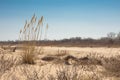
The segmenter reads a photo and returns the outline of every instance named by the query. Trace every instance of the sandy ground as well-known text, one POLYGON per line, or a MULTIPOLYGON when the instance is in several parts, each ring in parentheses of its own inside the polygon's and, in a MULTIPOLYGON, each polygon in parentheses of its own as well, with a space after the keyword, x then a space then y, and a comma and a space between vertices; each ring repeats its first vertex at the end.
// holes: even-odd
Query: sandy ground
MULTIPOLYGON (((83 47, 85 48, 79 47, 51 47, 47 46, 45 47, 38 47, 35 49, 40 50, 41 48, 41 53, 36 55, 36 64, 34 65, 30 65, 22 64, 21 51, 22 50, 17 50, 16 52, 12 52, 5 50, 5 51, 1 49, 0 50, 1 51, 5 53, 4 55, 4 59, 10 59, 9 61, 13 60, 15 66, 13 66, 8 70, 2 73, 2 70, 0 73, 0 80, 34 80, 35 74, 37 71, 37 75, 41 75, 39 77, 40 79, 41 80, 45 80, 45 79, 41 79, 41 76, 44 74, 46 78, 46 79, 47 80, 51 80, 48 78, 49 74, 55 76, 56 76, 56 71, 62 69, 60 70, 70 71, 71 75, 75 72, 79 73, 79 75, 83 78, 79 80, 119 80, 120 80, 120 75, 116 72, 112 71, 112 72, 107 70, 103 67, 104 65, 108 67, 114 66, 116 70, 116 68, 120 67, 120 66, 116 67, 117 66, 115 65, 120 63, 113 64, 106 64, 109 63, 109 59, 106 63, 103 59, 104 63, 101 65, 77 65, 77 68, 74 72, 73 70, 74 65, 73 64, 69 65, 65 65, 64 60, 63 62, 58 60, 56 61, 57 63, 56 65, 55 61, 43 61, 40 59, 46 56, 50 56, 62 59, 66 56, 71 55, 77 58, 77 59, 85 56, 89 56, 94 58, 102 61, 103 57, 103 56, 107 58, 114 57, 120 55, 120 48, 109 48, 103 47, 97 48, 83 47), (62 54, 64 55, 59 55, 58 57, 58 54, 62 54), (91 79, 90 78, 91 76, 91 79), (93 77, 95 78, 92 78, 93 77)), ((113 60, 113 63, 117 61, 115 61, 113 60)), ((35 80, 39 80, 39 79, 35 79, 35 80)), ((0 56, 1 58, 1 54, 0 56)), ((2 65, 1 63, 0 65, 2 65)))

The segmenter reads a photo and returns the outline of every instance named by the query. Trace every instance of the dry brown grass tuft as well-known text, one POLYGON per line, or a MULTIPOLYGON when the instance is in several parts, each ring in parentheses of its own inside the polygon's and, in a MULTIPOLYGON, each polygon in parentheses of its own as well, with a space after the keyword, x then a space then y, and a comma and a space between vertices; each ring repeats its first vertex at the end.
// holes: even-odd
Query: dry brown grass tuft
POLYGON ((105 58, 102 60, 102 65, 107 71, 114 72, 120 72, 120 56, 115 57, 105 58))
POLYGON ((26 54, 22 54, 23 62, 25 64, 35 64, 34 57, 33 53, 24 53, 26 54))
MULTIPOLYGON (((36 21, 37 18, 34 14, 30 22, 28 22, 26 21, 24 28, 20 30, 20 33, 19 38, 22 42, 23 40, 23 47, 24 47, 22 55, 23 61, 25 64, 35 64, 34 57, 35 59, 35 53, 38 53, 36 49, 35 48, 37 44, 37 42, 35 41, 41 40, 43 29, 43 18, 44 20, 43 15, 38 22, 37 24, 36 21)), ((46 26, 47 28, 45 29, 48 29, 48 26, 46 26)))
POLYGON ((2 75, 3 74, 7 71, 10 70, 14 65, 15 67, 15 59, 14 61, 13 57, 11 57, 7 58, 4 53, 2 54, 0 54, 0 78, 2 75))

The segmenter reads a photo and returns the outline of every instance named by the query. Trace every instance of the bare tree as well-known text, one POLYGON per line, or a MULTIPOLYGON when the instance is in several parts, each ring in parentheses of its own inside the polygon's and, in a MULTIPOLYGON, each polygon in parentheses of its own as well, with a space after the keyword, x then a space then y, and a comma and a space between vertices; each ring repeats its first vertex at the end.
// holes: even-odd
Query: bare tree
POLYGON ((109 41, 109 48, 112 44, 113 45, 115 38, 116 38, 116 34, 113 32, 111 32, 107 34, 107 36, 109 39, 108 43, 109 41))
POLYGON ((120 41, 120 31, 117 35, 117 39, 119 39, 120 41))
POLYGON ((116 35, 114 32, 111 32, 107 34, 107 37, 111 39, 115 39, 116 35))

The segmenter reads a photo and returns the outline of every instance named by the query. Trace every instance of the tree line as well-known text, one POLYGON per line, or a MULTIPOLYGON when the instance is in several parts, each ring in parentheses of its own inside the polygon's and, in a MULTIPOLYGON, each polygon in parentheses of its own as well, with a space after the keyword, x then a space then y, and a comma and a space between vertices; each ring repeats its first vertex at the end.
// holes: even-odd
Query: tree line
MULTIPOLYGON (((68 39, 56 40, 39 40, 34 42, 37 42, 38 47, 39 46, 43 45, 41 46, 71 46, 86 47, 120 47, 120 32, 118 33, 110 32, 105 36, 107 37, 102 37, 98 39, 88 38, 74 37, 68 39)), ((24 43, 27 41, 21 41, 17 40, 15 41, 0 41, 0 45, 15 45, 24 43)))

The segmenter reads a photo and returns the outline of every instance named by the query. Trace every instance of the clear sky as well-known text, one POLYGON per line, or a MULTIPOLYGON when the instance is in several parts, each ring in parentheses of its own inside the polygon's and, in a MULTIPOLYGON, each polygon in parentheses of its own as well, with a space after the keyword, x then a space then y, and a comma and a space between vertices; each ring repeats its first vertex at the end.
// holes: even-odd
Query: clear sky
POLYGON ((24 26, 25 22, 25 20, 29 20, 32 16, 35 13, 38 18, 39 18, 42 16, 46 17, 45 18, 45 22, 49 24, 49 28, 47 36, 48 36, 48 39, 59 39, 79 36, 84 38, 89 37, 97 38, 107 36, 105 35, 109 32, 116 32, 116 33, 120 31, 120 0, 0 0, 0 40, 14 40, 18 39, 19 34, 19 30, 24 26))

